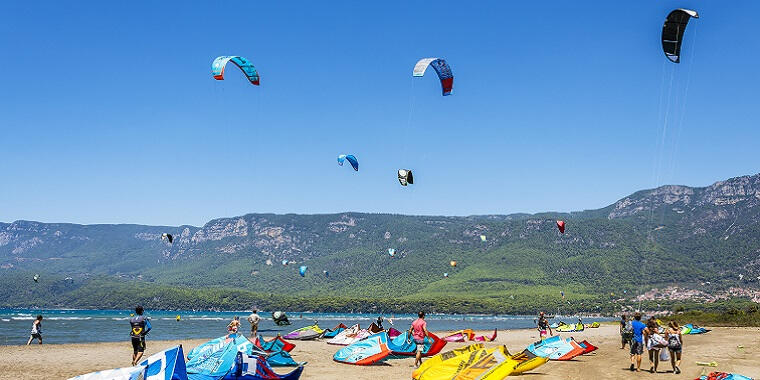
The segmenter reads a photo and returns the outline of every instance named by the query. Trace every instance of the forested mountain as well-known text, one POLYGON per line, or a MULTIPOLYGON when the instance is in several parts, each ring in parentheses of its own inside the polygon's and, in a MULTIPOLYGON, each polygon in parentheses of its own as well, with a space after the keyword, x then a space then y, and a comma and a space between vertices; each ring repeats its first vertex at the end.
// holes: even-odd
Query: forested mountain
POLYGON ((332 309, 363 309, 354 300, 364 300, 375 307, 390 308, 415 302, 456 305, 459 311, 529 310, 536 301, 560 303, 560 290, 577 308, 613 299, 652 295, 653 288, 680 287, 679 294, 693 294, 695 298, 718 295, 760 296, 756 291, 760 275, 760 174, 729 179, 706 187, 667 186, 637 192, 605 208, 578 212, 457 217, 347 213, 323 215, 294 215, 255 214, 212 220, 202 227, 185 226, 97 225, 55 224, 21 221, 0 224, 0 305, 26 306, 30 303, 65 306, 128 306, 133 299, 124 292, 160 293, 151 299, 165 307, 235 307, 254 301, 261 304, 290 302, 293 307, 319 308, 335 299, 332 309), (566 233, 560 235, 555 224, 558 219, 567 221, 566 233), (160 238, 163 232, 175 236, 172 245, 160 238), (309 266, 305 278, 298 275, 298 266, 309 266), (32 282, 32 273, 40 273, 40 283, 32 282), (390 248, 397 250, 393 258, 386 252, 390 248))

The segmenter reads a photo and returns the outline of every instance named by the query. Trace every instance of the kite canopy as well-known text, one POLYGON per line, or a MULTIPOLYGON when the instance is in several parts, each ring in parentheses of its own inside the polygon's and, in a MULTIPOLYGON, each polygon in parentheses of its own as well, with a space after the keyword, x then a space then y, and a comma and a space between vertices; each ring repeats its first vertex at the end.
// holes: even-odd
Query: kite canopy
POLYGON ((173 237, 172 235, 167 233, 163 233, 161 237, 162 240, 165 240, 169 242, 170 244, 173 243, 173 237))
POLYGON ((359 165, 357 160, 355 156, 351 155, 348 155, 342 154, 337 157, 337 160, 340 166, 343 166, 344 161, 348 161, 356 172, 359 170, 359 165))
POLYGON ((685 30, 688 23, 691 18, 699 18, 697 11, 686 9, 677 9, 670 12, 663 26, 662 33, 662 44, 663 50, 666 56, 671 62, 680 63, 681 47, 685 30))
POLYGON ((274 321, 276 325, 281 326, 285 325, 289 325, 291 324, 289 321, 287 316, 285 312, 279 311, 273 311, 272 314, 273 321, 274 321))
POLYGON ((392 248, 389 248, 388 251, 389 256, 394 257, 396 253, 396 250, 392 248))
POLYGON ((187 372, 192 379, 217 379, 221 378, 230 372, 235 365, 235 360, 239 351, 249 355, 253 353, 253 345, 245 336, 238 334, 230 334, 229 336, 225 336, 214 339, 195 348, 187 355, 188 360, 186 364, 187 372))
POLYGON ((359 324, 356 324, 348 328, 346 328, 342 331, 338 333, 331 339, 326 342, 326 343, 334 345, 341 345, 345 346, 353 343, 367 337, 367 336, 372 335, 365 329, 361 329, 359 324))
POLYGON ((311 340, 320 337, 324 330, 320 328, 317 324, 307 326, 293 331, 283 337, 286 339, 295 340, 311 340))
POLYGON ((39 274, 35 274, 33 277, 34 282, 38 282, 40 277, 39 274))
POLYGON ((284 351, 289 352, 296 347, 291 343, 286 341, 279 335, 278 335, 267 342, 261 335, 258 335, 253 344, 262 350, 269 352, 275 352, 284 351))
POLYGON ((299 274, 302 276, 300 277, 304 277, 308 268, 308 267, 304 265, 299 267, 299 274))
POLYGON ((451 262, 450 260, 450 265, 451 267, 455 267, 457 266, 457 262, 453 260, 451 262))
MULTIPOLYGON (((455 359, 456 357, 468 354, 472 352, 481 350, 484 346, 478 343, 459 348, 436 355, 424 361, 412 374, 412 378, 415 380, 419 380, 426 371, 444 362, 455 359)), ((457 361, 458 365, 461 362, 457 361)), ((449 376, 445 378, 452 378, 449 376)))
POLYGON ((416 63, 413 70, 413 77, 423 77, 428 66, 432 66, 435 70, 441 82, 442 91, 443 97, 451 94, 453 87, 453 75, 450 67, 443 58, 423 58, 416 63))
POLYGON ((465 330, 460 330, 447 335, 442 338, 444 340, 448 342, 464 342, 468 340, 472 340, 475 334, 472 329, 463 329, 465 330))
POLYGON ((509 353, 505 346, 500 346, 480 358, 472 364, 463 369, 455 379, 505 379, 510 375, 519 364, 509 353))
POLYGON ((487 241, 487 237, 484 235, 480 235, 480 238, 482 242, 486 242, 487 241))
POLYGON ((388 344, 388 336, 384 331, 370 336, 363 340, 354 343, 343 348, 335 353, 333 359, 338 362, 349 364, 362 365, 370 365, 387 358, 391 353, 388 344))
POLYGON ((560 232, 560 233, 564 234, 565 230, 565 222, 560 220, 557 220, 556 223, 557 227, 560 232))
POLYGON ((398 172, 398 179, 400 183, 402 186, 406 186, 409 184, 414 184, 412 171, 407 169, 399 169, 398 172))
POLYGON ((234 63, 238 67, 240 68, 250 82, 255 85, 259 85, 259 76, 254 66, 246 58, 238 56, 221 56, 216 58, 215 58, 212 64, 212 74, 216 80, 224 80, 224 73, 226 65, 230 62, 234 63))
MULTIPOLYGON (((388 342, 389 347, 394 355, 414 356, 416 352, 416 345, 409 335, 408 331, 407 331, 388 342)), ((429 335, 424 338, 424 346, 422 352, 422 356, 425 357, 432 356, 438 354, 447 342, 443 340, 430 332, 429 335)))
POLYGON ((272 365, 268 358, 260 355, 249 355, 239 352, 236 357, 234 368, 222 379, 227 380, 295 380, 299 379, 304 369, 303 363, 297 363, 298 367, 291 372, 286 374, 277 374, 271 367, 272 365))

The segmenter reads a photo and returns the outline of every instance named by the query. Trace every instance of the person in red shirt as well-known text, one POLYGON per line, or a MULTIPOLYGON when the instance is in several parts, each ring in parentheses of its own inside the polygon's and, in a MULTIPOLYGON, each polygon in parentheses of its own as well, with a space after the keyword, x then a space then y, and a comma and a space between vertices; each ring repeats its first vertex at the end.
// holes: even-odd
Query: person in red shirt
POLYGON ((423 352, 425 343, 425 339, 428 335, 428 332, 426 328, 425 315, 424 311, 420 311, 418 314, 418 319, 412 322, 409 332, 413 339, 416 346, 416 351, 415 366, 418 367, 421 365, 422 361, 421 357, 423 352))

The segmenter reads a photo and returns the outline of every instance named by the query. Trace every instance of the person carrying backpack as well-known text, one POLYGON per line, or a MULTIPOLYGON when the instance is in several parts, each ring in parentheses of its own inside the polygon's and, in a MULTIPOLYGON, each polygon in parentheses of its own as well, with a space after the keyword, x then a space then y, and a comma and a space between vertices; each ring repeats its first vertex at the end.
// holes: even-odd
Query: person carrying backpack
POLYGON ((621 349, 625 349, 626 344, 631 345, 631 341, 633 338, 633 330, 632 321, 627 319, 627 317, 624 313, 621 317, 619 329, 620 329, 621 341, 621 349))
POLYGON ((670 359, 673 370, 675 374, 680 374, 680 368, 683 344, 681 330, 680 326, 674 321, 670 321, 666 333, 666 338, 668 342, 668 349, 670 352, 670 359))

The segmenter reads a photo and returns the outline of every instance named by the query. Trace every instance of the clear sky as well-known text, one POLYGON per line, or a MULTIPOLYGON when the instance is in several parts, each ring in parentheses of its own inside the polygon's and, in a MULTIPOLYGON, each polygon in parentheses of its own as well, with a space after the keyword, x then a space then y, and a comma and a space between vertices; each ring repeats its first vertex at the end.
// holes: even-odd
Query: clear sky
POLYGON ((5 1, 0 19, 0 220, 90 223, 203 224, 210 219, 253 212, 318 213, 350 211, 448 215, 580 210, 603 207, 637 190, 668 183, 703 186, 724 178, 760 172, 760 109, 759 104, 760 2, 756 1, 437 1, 55 1, 5 1), (661 49, 660 32, 666 13, 677 7, 695 8, 702 16, 687 28, 681 65, 667 63, 661 49), (251 86, 238 71, 228 70, 226 81, 215 81, 210 74, 211 61, 220 54, 249 57, 261 74, 261 87, 251 86), (439 56, 450 62, 455 77, 453 96, 442 97, 434 72, 414 80, 410 74, 417 58, 439 56), (359 173, 337 165, 337 154, 355 153, 361 164, 359 173), (416 183, 403 189, 396 180, 397 168, 413 169, 416 183))

